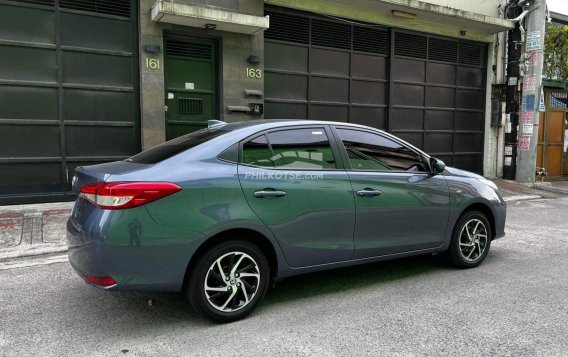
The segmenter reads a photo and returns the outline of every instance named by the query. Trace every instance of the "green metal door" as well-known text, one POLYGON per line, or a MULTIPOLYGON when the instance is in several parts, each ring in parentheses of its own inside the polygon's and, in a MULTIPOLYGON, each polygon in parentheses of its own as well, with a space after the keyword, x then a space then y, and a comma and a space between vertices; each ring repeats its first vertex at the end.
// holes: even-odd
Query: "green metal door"
POLYGON ((165 41, 166 47, 165 68, 166 136, 167 140, 198 130, 206 126, 207 120, 216 118, 216 52, 213 40, 174 35, 167 35, 165 41))

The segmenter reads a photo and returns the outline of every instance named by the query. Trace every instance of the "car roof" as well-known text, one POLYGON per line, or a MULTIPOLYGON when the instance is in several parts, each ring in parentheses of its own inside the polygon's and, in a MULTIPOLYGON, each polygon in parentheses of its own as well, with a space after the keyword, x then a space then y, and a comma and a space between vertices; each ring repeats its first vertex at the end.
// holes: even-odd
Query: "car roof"
POLYGON ((356 127, 366 129, 364 128, 376 130, 383 131, 379 129, 357 124, 334 121, 327 121, 303 119, 258 119, 252 120, 230 123, 225 124, 227 125, 222 126, 223 130, 228 130, 230 131, 247 128, 251 128, 257 126, 265 126, 268 128, 274 128, 283 126, 298 125, 335 125, 356 127))
POLYGON ((377 131, 388 137, 392 138, 396 141, 401 141, 418 152, 429 157, 429 155, 415 146, 383 130, 363 125, 358 124, 334 121, 327 121, 303 119, 256 119, 246 121, 229 123, 219 128, 219 130, 225 130, 230 131, 237 136, 247 136, 265 130, 283 127, 307 125, 327 125, 342 126, 368 130, 377 131))

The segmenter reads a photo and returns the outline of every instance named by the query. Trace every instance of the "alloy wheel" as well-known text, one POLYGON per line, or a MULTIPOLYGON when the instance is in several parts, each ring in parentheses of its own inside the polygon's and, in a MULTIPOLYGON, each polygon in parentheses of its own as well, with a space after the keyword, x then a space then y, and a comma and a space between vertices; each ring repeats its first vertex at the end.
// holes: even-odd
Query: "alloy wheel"
POLYGON ((474 262, 483 256, 488 243, 487 230, 485 224, 480 220, 475 218, 466 222, 461 229, 459 237, 459 251, 463 259, 468 262, 474 262))
POLYGON ((205 294, 210 305, 217 310, 224 312, 232 312, 240 310, 249 304, 253 299, 258 291, 260 283, 260 271, 257 262, 249 255, 243 252, 235 251, 223 255, 213 262, 209 269, 205 278, 204 287, 205 294))

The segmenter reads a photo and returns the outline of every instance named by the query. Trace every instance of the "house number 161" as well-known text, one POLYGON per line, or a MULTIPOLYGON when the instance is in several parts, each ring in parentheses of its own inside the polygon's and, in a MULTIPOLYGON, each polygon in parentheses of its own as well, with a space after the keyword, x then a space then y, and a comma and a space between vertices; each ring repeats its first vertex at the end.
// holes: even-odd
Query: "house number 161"
POLYGON ((153 70, 157 70, 160 69, 160 60, 156 58, 146 58, 146 68, 153 70))

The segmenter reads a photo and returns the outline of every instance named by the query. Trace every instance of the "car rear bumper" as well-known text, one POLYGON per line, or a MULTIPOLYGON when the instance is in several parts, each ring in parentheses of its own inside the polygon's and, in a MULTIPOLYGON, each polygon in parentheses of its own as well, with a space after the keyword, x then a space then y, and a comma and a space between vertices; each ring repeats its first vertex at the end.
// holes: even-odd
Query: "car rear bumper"
POLYGON ((80 277, 90 285, 108 290, 117 288, 118 284, 107 287, 103 287, 88 283, 85 278, 86 275, 97 277, 102 277, 107 275, 109 270, 107 265, 104 260, 104 256, 101 252, 103 248, 101 241, 86 232, 75 229, 71 217, 67 222, 67 239, 69 248, 68 251, 68 256, 70 264, 80 277))
POLYGON ((182 286, 190 258, 205 238, 199 233, 184 230, 167 228, 156 224, 143 207, 120 211, 111 211, 94 208, 89 210, 88 216, 80 226, 71 216, 67 223, 67 234, 69 263, 84 280, 87 275, 93 277, 110 277, 116 281, 115 285, 104 287, 88 283, 91 285, 108 290, 135 290, 180 291, 182 286), (134 224, 140 225, 136 229, 132 229, 134 224))

